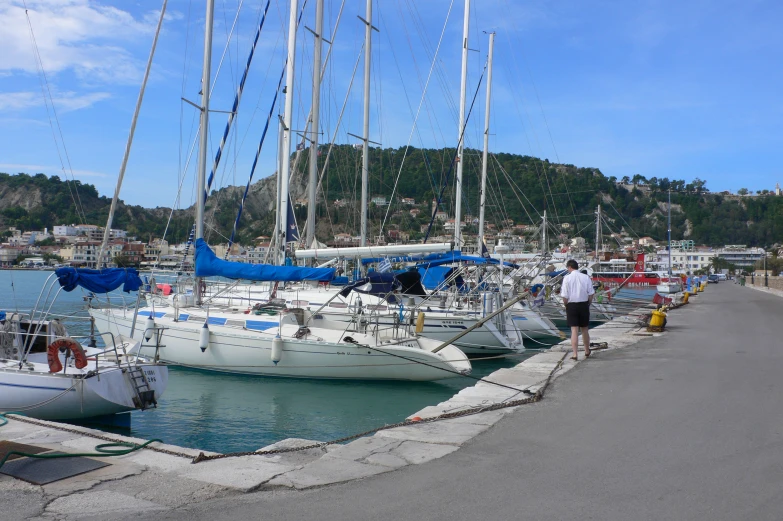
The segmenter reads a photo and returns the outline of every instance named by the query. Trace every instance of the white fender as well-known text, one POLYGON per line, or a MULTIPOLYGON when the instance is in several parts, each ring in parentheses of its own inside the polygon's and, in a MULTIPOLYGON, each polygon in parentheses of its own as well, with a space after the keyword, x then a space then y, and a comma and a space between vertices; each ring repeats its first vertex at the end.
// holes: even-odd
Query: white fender
POLYGON ((209 346, 210 342, 210 332, 208 327, 208 323, 205 321, 201 330, 200 335, 199 346, 202 352, 205 352, 209 346))
POLYGON ((273 340, 272 348, 271 353, 271 359, 276 365, 280 361, 282 357, 283 347, 283 340, 278 334, 273 340))
POLYGON ((146 341, 150 341, 154 333, 155 325, 154 320, 152 316, 148 316, 146 320, 145 326, 144 337, 146 341))

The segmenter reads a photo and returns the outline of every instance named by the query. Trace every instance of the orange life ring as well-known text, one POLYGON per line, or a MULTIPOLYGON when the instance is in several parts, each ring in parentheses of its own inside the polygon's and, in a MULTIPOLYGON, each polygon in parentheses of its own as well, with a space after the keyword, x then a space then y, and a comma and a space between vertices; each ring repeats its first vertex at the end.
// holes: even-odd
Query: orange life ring
POLYGON ((47 347, 47 359, 49 367, 51 373, 55 373, 59 372, 64 368, 59 358, 59 348, 66 348, 70 350, 74 356, 76 369, 82 369, 88 365, 88 361, 85 352, 79 343, 70 338, 61 338, 56 340, 47 347))

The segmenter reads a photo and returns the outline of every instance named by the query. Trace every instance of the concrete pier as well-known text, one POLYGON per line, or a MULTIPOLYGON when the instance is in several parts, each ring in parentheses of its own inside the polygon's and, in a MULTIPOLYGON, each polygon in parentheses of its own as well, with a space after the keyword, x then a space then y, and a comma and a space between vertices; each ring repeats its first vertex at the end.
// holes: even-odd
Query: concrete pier
MULTIPOLYGON (((670 312, 667 333, 641 337, 613 326, 593 331, 594 341, 608 341, 610 348, 576 364, 566 358, 543 402, 450 420, 385 430, 347 444, 271 456, 250 456, 192 464, 187 458, 144 451, 118 458, 105 458, 112 466, 38 488, 0 475, 0 499, 4 519, 338 519, 404 520, 409 519, 779 519, 783 501, 779 494, 783 459, 783 407, 779 385, 783 362, 779 321, 783 299, 727 283, 711 286, 687 306, 670 312)), ((100 440, 14 421, 0 429, 0 438, 72 452, 88 450, 100 440)), ((488 378, 513 387, 535 391, 566 352, 557 347, 533 357, 514 368, 498 371, 488 378)), ((450 400, 411 415, 423 417, 521 397, 515 391, 482 383, 459 393, 450 400)), ((286 440, 277 446, 303 446, 308 440, 286 440)))

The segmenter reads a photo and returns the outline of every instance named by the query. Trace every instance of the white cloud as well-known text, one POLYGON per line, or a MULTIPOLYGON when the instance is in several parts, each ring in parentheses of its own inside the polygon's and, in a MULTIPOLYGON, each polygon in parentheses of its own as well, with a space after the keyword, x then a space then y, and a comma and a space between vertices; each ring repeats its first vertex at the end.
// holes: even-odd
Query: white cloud
MULTIPOLYGON (((22 172, 30 174, 39 173, 45 173, 49 175, 57 175, 64 179, 65 175, 60 167, 52 165, 23 164, 7 163, 0 163, 0 170, 6 170, 13 173, 22 172)), ((74 169, 73 174, 78 178, 86 177, 91 178, 109 178, 109 174, 87 170, 74 169)), ((69 180, 71 172, 69 169, 67 176, 69 180)))
MULTIPOLYGON (((98 102, 110 97, 110 94, 105 92, 98 92, 83 94, 78 94, 69 90, 68 92, 53 92, 53 101, 56 109, 61 113, 73 111, 87 108, 98 102)), ((0 112, 5 111, 19 111, 35 107, 45 105, 41 92, 29 91, 23 91, 21 92, 12 92, 0 93, 0 112)))
MULTIPOLYGON (((154 31, 155 23, 154 17, 147 14, 138 19, 126 11, 87 0, 28 0, 27 6, 37 45, 45 71, 50 75, 71 69, 83 80, 113 83, 136 83, 141 76, 142 64, 127 49, 141 36, 149 35, 154 31)), ((37 70, 33 44, 23 2, 19 0, 11 0, 0 5, 0 24, 3 28, 3 37, 0 41, 0 73, 20 71, 36 74, 37 70)))

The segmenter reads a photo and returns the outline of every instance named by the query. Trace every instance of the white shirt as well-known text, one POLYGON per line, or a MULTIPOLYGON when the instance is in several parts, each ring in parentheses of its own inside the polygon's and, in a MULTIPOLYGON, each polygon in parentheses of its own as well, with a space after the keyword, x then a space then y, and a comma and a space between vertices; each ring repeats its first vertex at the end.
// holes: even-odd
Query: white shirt
POLYGON ((587 302, 589 296, 594 294, 593 286, 590 277, 576 270, 564 277, 560 294, 562 297, 567 299, 569 303, 574 302, 587 302))

